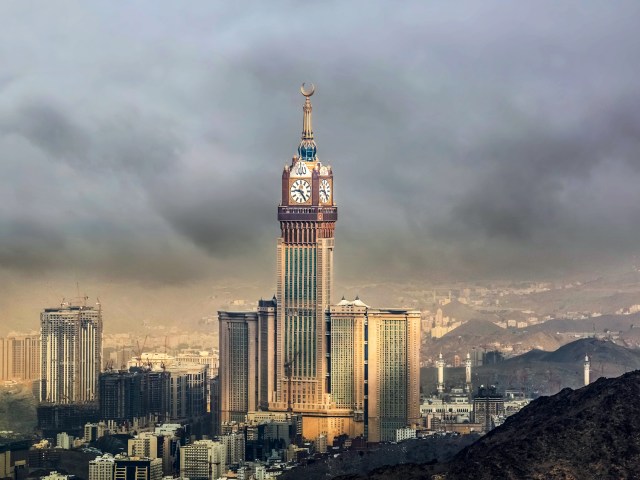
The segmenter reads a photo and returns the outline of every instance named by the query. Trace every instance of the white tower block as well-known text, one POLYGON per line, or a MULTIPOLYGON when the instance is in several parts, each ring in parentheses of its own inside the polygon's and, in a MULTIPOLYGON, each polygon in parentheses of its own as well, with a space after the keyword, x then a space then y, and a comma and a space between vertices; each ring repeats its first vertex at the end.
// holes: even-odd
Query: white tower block
POLYGON ((444 367, 445 363, 442 356, 442 352, 441 354, 440 352, 438 360, 437 359, 436 364, 438 375, 438 379, 437 390, 440 394, 444 392, 444 367))
POLYGON ((590 381, 590 361, 588 355, 585 355, 584 366, 584 386, 589 385, 590 381))

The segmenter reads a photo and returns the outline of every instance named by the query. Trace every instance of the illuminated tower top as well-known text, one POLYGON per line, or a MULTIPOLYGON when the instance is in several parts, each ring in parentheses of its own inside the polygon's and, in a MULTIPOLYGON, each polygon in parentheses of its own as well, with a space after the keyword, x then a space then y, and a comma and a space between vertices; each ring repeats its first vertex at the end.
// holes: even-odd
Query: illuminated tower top
POLYGON ((315 87, 312 83, 310 90, 305 90, 305 84, 303 83, 301 87, 301 92, 306 98, 303 108, 303 124, 302 137, 298 149, 298 154, 301 160, 308 162, 311 162, 316 160, 317 147, 314 140, 312 125, 312 106, 309 98, 315 93, 315 87))

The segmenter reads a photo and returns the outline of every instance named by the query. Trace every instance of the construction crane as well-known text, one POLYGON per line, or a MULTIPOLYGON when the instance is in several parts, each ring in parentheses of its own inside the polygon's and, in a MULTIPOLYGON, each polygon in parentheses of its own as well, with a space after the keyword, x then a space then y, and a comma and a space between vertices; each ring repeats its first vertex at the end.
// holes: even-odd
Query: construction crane
POLYGON ((146 344, 148 337, 148 335, 146 335, 141 348, 140 343, 138 339, 136 342, 137 347, 135 352, 136 366, 142 366, 142 354, 146 344))
POLYGON ((284 363, 284 372, 287 379, 287 411, 292 414, 292 398, 291 400, 292 392, 292 375, 293 377, 292 369, 298 357, 300 352, 298 350, 293 356, 284 363))
POLYGON ((125 354, 125 346, 123 342, 122 349, 122 357, 121 370, 125 371, 127 367, 126 363, 125 354))

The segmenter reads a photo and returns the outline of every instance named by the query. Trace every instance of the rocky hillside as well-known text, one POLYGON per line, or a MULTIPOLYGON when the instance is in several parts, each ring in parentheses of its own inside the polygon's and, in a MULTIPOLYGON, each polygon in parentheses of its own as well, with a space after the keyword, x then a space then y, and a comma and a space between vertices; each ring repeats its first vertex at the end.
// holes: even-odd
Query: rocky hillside
POLYGON ((552 397, 541 397, 508 419, 505 423, 457 454, 448 465, 439 464, 401 465, 377 469, 365 475, 345 477, 363 479, 440 479, 444 480, 537 479, 587 480, 606 479, 640 479, 640 371, 634 371, 617 378, 601 378, 589 386, 574 390, 567 388, 552 397))
POLYGON ((551 397, 539 398, 517 414, 509 418, 505 424, 491 432, 458 454, 451 463, 446 476, 446 480, 474 478, 479 479, 519 479, 526 478, 597 479, 610 478, 623 479, 640 478, 640 406, 637 400, 640 396, 640 371, 635 371, 613 379, 600 379, 587 387, 576 390, 566 389, 551 397))

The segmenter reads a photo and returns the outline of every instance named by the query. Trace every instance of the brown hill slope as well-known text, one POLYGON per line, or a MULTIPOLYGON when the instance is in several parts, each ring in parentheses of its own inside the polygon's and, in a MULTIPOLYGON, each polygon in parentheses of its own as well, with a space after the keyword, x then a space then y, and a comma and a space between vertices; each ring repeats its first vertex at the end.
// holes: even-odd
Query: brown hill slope
POLYGON ((458 454, 450 464, 446 479, 520 479, 524 478, 539 479, 601 479, 606 478, 627 479, 640 478, 640 407, 637 401, 640 395, 640 371, 634 371, 617 378, 607 379, 602 378, 588 386, 577 390, 565 389, 551 397, 541 397, 507 420, 504 424, 458 454))

